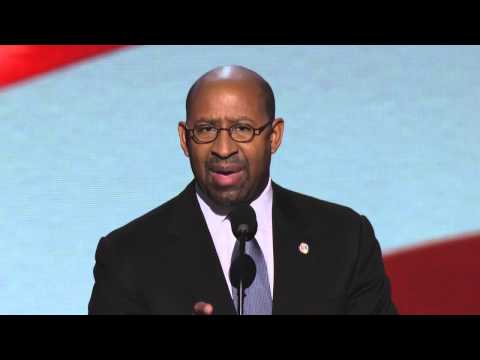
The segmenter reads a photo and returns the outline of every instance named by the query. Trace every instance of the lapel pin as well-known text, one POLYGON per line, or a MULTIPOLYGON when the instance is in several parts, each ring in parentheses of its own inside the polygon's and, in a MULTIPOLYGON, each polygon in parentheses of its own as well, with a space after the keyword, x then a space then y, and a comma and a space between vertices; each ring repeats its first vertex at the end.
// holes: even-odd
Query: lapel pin
POLYGON ((307 255, 309 252, 309 245, 307 243, 303 242, 299 244, 299 250, 302 254, 307 255))

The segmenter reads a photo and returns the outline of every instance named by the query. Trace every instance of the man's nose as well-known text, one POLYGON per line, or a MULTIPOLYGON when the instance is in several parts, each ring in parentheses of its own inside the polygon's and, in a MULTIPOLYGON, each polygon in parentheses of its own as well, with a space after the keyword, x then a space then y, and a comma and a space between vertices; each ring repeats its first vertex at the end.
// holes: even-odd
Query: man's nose
POLYGON ((233 140, 231 138, 228 130, 221 129, 223 130, 219 130, 217 137, 213 144, 211 151, 213 154, 223 159, 226 159, 235 154, 238 150, 237 143, 233 140))

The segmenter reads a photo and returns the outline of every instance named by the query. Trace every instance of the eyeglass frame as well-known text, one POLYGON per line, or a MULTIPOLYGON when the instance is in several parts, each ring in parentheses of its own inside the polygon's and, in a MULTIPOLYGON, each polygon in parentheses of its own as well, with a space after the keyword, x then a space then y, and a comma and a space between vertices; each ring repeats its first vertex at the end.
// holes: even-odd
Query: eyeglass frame
POLYGON ((247 126, 252 128, 253 130, 252 136, 249 140, 245 141, 238 141, 233 139, 231 129, 240 124, 235 124, 228 128, 219 128, 211 124, 212 127, 216 129, 216 133, 215 138, 210 141, 206 142, 199 141, 195 136, 194 128, 191 129, 186 126, 186 124, 181 124, 187 132, 189 139, 193 139, 194 142, 198 144, 208 144, 213 142, 217 140, 219 134, 221 130, 227 131, 229 135, 232 140, 238 143, 248 143, 252 141, 255 137, 260 135, 269 125, 273 124, 274 120, 269 120, 266 124, 258 128, 255 128, 248 124, 243 124, 243 126, 247 126))

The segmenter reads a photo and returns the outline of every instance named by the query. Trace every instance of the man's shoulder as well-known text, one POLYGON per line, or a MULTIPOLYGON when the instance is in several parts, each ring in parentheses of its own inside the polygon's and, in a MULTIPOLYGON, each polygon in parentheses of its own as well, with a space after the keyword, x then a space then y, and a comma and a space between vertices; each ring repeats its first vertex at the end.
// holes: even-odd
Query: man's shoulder
POLYGON ((184 191, 155 208, 141 215, 120 227, 103 236, 102 240, 104 247, 112 247, 126 251, 135 251, 135 248, 144 249, 146 245, 150 244, 153 246, 157 246, 162 243, 161 238, 167 235, 172 220, 176 215, 175 211, 180 199, 188 189, 188 187, 184 191))
POLYGON ((178 195, 153 209, 141 215, 130 221, 126 224, 114 230, 107 235, 110 236, 116 236, 122 234, 128 234, 147 231, 152 228, 161 229, 165 226, 168 226, 171 216, 179 195, 178 195))
POLYGON ((358 222, 361 216, 357 211, 347 206, 322 199, 285 188, 277 184, 274 184, 274 189, 279 206, 294 217, 305 220, 322 218, 325 221, 347 223, 358 222))

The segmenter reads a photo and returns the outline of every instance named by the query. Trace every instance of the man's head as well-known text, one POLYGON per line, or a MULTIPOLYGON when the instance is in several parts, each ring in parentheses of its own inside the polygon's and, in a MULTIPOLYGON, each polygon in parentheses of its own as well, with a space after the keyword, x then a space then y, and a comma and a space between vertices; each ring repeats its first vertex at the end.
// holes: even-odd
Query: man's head
MULTIPOLYGON (((275 100, 269 84, 258 74, 241 66, 225 66, 213 70, 200 77, 191 88, 187 96, 186 109, 187 117, 186 122, 180 122, 178 128, 181 146, 186 156, 190 158, 191 167, 197 182, 205 194, 217 205, 230 207, 243 202, 249 203, 258 197, 265 187, 269 179, 271 154, 275 153, 280 146, 283 134, 283 120, 279 118, 275 119, 275 100), (262 131, 257 133, 250 142, 237 142, 232 139, 228 131, 219 131, 215 140, 209 143, 198 143, 189 129, 196 129, 196 134, 212 131, 212 126, 219 128, 229 128, 234 125, 243 125, 258 129, 264 127, 262 131)), ((238 127, 238 132, 244 132, 244 128, 238 127)))

